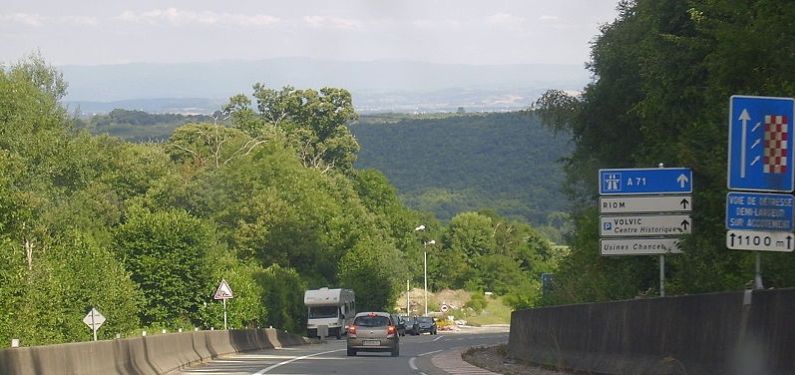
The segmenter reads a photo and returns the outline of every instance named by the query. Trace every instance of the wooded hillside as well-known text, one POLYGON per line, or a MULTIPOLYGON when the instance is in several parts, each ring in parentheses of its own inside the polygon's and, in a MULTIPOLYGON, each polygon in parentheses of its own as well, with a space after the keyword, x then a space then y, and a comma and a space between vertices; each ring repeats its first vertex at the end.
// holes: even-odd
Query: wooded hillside
POLYGON ((570 138, 566 132, 555 133, 544 126, 529 112, 515 112, 417 117, 409 115, 364 116, 350 127, 362 147, 356 166, 363 168, 372 168, 382 171, 397 188, 400 196, 413 209, 433 212, 442 220, 448 220, 459 212, 483 209, 491 209, 503 216, 521 219, 540 226, 548 224, 559 229, 564 222, 561 213, 568 209, 567 199, 562 190, 564 178, 562 159, 568 155, 571 149, 570 138))

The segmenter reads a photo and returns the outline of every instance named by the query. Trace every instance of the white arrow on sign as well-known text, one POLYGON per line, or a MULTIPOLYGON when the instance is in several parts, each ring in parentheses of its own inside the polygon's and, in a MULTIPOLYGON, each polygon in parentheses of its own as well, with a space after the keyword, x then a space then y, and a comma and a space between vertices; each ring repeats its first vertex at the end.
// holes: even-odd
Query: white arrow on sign
POLYGON ((680 185, 680 188, 684 188, 689 180, 687 176, 681 173, 677 179, 677 181, 680 185))
POLYGON ((740 177, 745 178, 746 151, 747 137, 747 122, 751 119, 747 109, 744 108, 738 120, 742 121, 741 144, 741 153, 740 160, 741 158, 740 173, 740 177))

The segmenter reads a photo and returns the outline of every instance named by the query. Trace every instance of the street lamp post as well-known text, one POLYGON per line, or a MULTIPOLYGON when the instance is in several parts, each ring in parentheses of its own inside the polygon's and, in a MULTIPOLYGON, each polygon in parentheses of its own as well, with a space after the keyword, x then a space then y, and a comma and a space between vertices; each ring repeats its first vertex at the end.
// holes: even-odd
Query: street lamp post
POLYGON ((435 244, 435 240, 431 240, 424 242, 424 288, 425 316, 429 315, 428 314, 428 295, 427 274, 427 245, 431 245, 435 244))
MULTIPOLYGON (((428 305, 427 292, 428 288, 427 283, 427 245, 431 244, 435 244, 435 240, 432 240, 423 242, 424 256, 424 291, 425 311, 424 315, 427 316, 428 312, 428 305)), ((420 225, 413 230, 416 231, 424 231, 427 227, 424 225, 420 225)))

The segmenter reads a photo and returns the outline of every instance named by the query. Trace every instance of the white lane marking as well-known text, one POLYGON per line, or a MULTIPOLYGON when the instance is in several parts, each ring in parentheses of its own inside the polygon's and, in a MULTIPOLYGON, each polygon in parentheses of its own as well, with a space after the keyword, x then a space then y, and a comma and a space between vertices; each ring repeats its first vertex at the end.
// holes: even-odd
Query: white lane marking
POLYGON ((417 355, 417 357, 420 357, 432 354, 438 353, 444 351, 442 350, 437 350, 429 352, 428 352, 421 354, 417 355))
POLYGON ((416 365, 416 358, 418 357, 412 357, 409 361, 409 365, 411 369, 411 370, 416 371, 418 370, 418 367, 416 365))
POLYGON ((435 339, 431 341, 435 342, 438 341, 444 337, 445 336, 440 336, 435 339))
POLYGON ((307 355, 295 358, 275 364, 253 374, 254 375, 263 375, 274 369, 279 367, 290 363, 308 358, 341 351, 345 350, 347 349, 338 349, 324 352, 307 355))

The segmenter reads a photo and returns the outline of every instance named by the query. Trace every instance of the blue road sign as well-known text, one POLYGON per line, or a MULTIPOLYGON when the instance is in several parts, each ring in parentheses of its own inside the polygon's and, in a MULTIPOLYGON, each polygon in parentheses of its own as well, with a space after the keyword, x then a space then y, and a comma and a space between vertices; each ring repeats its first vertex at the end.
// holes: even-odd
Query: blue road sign
POLYGON ((692 170, 688 168, 641 168, 637 169, 599 169, 600 190, 600 195, 628 195, 651 194, 686 194, 692 192, 692 170))
POLYGON ((792 143, 795 100, 790 98, 754 97, 734 95, 730 101, 729 158, 728 163, 727 184, 729 189, 776 192, 792 192, 795 174, 793 172, 793 147, 792 143))
POLYGON ((728 192, 726 206, 726 229, 731 230, 748 230, 772 232, 792 232, 795 228, 795 218, 793 214, 793 205, 795 205, 795 197, 789 194, 754 193, 746 192, 728 192))

